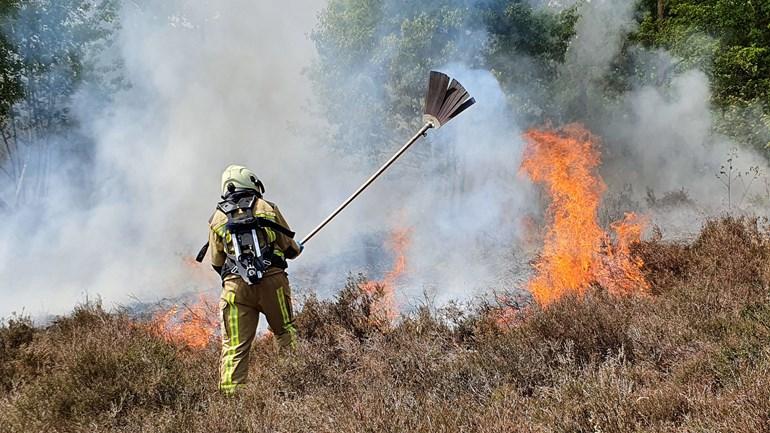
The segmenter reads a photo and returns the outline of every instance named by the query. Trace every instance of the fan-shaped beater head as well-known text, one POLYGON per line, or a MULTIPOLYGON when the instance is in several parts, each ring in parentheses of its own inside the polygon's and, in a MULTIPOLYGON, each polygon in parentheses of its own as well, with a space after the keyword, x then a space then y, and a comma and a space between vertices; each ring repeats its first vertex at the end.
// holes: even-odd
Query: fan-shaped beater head
POLYGON ((475 100, 459 82, 440 72, 436 71, 430 71, 428 90, 425 102, 425 107, 423 119, 426 123, 430 123, 435 128, 439 128, 468 108, 474 104, 475 100))

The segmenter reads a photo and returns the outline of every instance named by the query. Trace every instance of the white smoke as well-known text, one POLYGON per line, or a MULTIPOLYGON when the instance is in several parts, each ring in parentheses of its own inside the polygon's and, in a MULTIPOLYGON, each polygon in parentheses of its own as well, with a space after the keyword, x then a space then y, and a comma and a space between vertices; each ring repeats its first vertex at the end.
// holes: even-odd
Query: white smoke
MULTIPOLYGON (((304 70, 314 60, 314 47, 308 37, 321 3, 305 2, 295 8, 301 15, 286 16, 284 6, 238 1, 225 5, 179 1, 127 3, 121 12, 120 51, 101 54, 122 59, 129 88, 115 96, 108 108, 97 112, 90 88, 82 88, 74 110, 87 135, 97 141, 93 177, 99 188, 86 203, 82 198, 85 192, 63 179, 51 190, 52 203, 45 203, 45 221, 33 233, 17 233, 2 253, 8 258, 0 272, 4 280, 15 282, 3 287, 1 316, 24 307, 35 314, 65 312, 86 295, 99 295, 108 303, 150 300, 202 289, 216 295, 218 280, 213 271, 188 262, 208 235, 206 222, 219 198, 219 175, 226 164, 240 163, 254 168, 267 186, 267 198, 276 201, 300 237, 308 231, 363 181, 372 167, 336 159, 326 152, 332 147, 322 117, 312 115, 313 93, 304 70), (13 255, 12 247, 23 241, 28 255, 13 255)), ((387 233, 402 228, 412 229, 408 252, 409 279, 404 281, 403 302, 419 295, 424 288, 439 288, 442 300, 469 296, 492 285, 505 266, 502 256, 516 240, 518 209, 528 207, 526 184, 516 176, 521 146, 516 122, 507 117, 503 91, 490 73, 452 64, 445 69, 462 80, 480 103, 418 145, 435 156, 426 163, 411 153, 311 242, 302 257, 289 270, 296 287, 316 289, 327 295, 344 284, 348 272, 367 272, 377 277, 390 267, 387 233), (457 165, 454 174, 442 169, 449 161, 457 165)), ((14 229, 22 228, 27 217, 19 214, 14 229)), ((350 101, 351 114, 357 110, 356 101, 350 101)))
POLYGON ((601 80, 605 78, 613 61, 621 49, 625 36, 636 28, 637 24, 633 17, 636 7, 636 1, 626 0, 595 0, 583 3, 579 10, 579 18, 576 24, 575 34, 567 52, 567 59, 564 65, 565 74, 572 84, 597 85, 596 80, 601 80))
MULTIPOLYGON (((715 133, 709 81, 705 73, 695 67, 687 68, 685 62, 662 50, 649 50, 639 47, 626 47, 628 56, 639 70, 636 74, 641 78, 631 82, 631 89, 618 96, 609 96, 605 90, 607 77, 623 47, 625 36, 637 28, 635 1, 592 0, 580 4, 576 33, 568 49, 559 84, 566 88, 574 87, 584 118, 602 139, 603 164, 601 171, 609 187, 609 195, 626 193, 629 186, 634 194, 628 199, 640 208, 613 209, 617 211, 643 210, 653 216, 653 222, 675 237, 696 233, 703 219, 727 210, 731 211, 748 210, 750 199, 760 192, 763 177, 769 172, 767 161, 756 152, 715 133), (663 209, 646 209, 647 191, 659 198, 670 192, 683 192, 691 200, 663 209), (736 178, 729 198, 719 174, 732 156, 733 172, 726 175, 736 178)), ((765 212, 755 207, 752 212, 765 212)))
MULTIPOLYGON (((86 294, 102 296, 107 303, 158 299, 201 289, 217 295, 218 277, 206 267, 187 263, 207 237, 207 221, 219 197, 219 175, 226 165, 237 162, 254 168, 267 186, 267 198, 276 201, 299 237, 305 234, 364 180, 372 168, 330 153, 332 135, 322 116, 313 114, 316 103, 309 77, 303 73, 317 55, 308 35, 324 2, 307 0, 286 4, 235 0, 227 3, 150 0, 124 3, 117 51, 100 54, 122 60, 130 87, 115 95, 107 108, 96 104, 95 89, 83 87, 73 108, 83 132, 97 143, 88 175, 99 188, 88 192, 65 176, 79 161, 61 160, 47 202, 18 214, 4 227, 0 271, 0 318, 23 308, 34 314, 66 312, 86 294)), ((543 211, 534 187, 518 175, 522 148, 519 125, 494 74, 460 63, 431 65, 459 79, 479 103, 428 137, 314 239, 289 271, 295 288, 317 289, 325 296, 344 284, 347 273, 363 271, 377 277, 390 267, 386 235, 395 229, 411 228, 406 278, 400 282, 400 302, 407 303, 426 289, 436 291, 438 301, 469 297, 491 288, 517 289, 500 285, 513 268, 521 275, 528 257, 519 250, 521 218, 543 211)), ((617 110, 610 118, 590 119, 604 139, 604 176, 612 191, 632 183, 642 195, 647 187, 662 192, 685 188, 696 199, 712 204, 718 184, 714 174, 734 144, 713 134, 708 81, 701 71, 684 71, 659 84, 637 83, 630 91, 611 102, 617 110)), ((635 1, 596 0, 579 3, 581 17, 556 86, 590 94, 601 93, 602 81, 622 47, 624 36, 635 28, 635 1)), ((483 36, 474 28, 472 43, 455 44, 466 58, 477 58, 483 36)), ((360 104, 386 104, 376 100, 350 100, 350 118, 361 116, 360 104)), ((740 151, 742 164, 765 166, 753 153, 740 151)), ((354 76, 365 79, 373 65, 364 65, 354 76)), ((546 7, 561 9, 574 2, 560 2, 546 7)), ((596 102, 584 97, 587 110, 596 102)))
POLYGON ((462 83, 477 100, 477 104, 434 135, 433 142, 440 155, 455 155, 456 161, 455 170, 434 171, 431 178, 410 189, 404 205, 408 211, 415 230, 409 263, 408 297, 417 296, 422 288, 436 288, 436 301, 445 302, 451 299, 466 299, 494 288, 503 290, 501 279, 514 264, 511 255, 520 239, 521 217, 536 211, 535 194, 530 183, 518 175, 523 147, 521 132, 511 115, 505 96, 497 80, 489 71, 470 69, 457 63, 441 68, 462 83))
MULTIPOLYGON (((710 93, 708 80, 703 72, 691 70, 674 77, 669 88, 663 89, 652 86, 644 86, 627 95, 625 105, 629 116, 615 123, 611 128, 616 128, 619 140, 626 144, 628 152, 625 156, 628 162, 624 175, 628 183, 647 186, 657 191, 668 192, 684 187, 696 202, 719 205, 724 195, 718 192, 719 186, 715 178, 731 152, 737 145, 724 138, 713 135, 713 117, 710 110, 710 93)), ((741 149, 736 167, 764 166, 765 162, 760 156, 747 149, 741 149)))
POLYGON ((306 137, 291 128, 310 131, 317 125, 305 110, 312 93, 302 71, 315 54, 307 34, 313 27, 321 2, 304 1, 294 5, 288 15, 285 5, 266 2, 191 2, 171 1, 126 2, 121 12, 118 55, 125 61, 125 76, 132 86, 118 95, 106 110, 94 112, 88 87, 82 90, 73 109, 84 128, 96 141, 95 169, 87 175, 100 187, 90 200, 64 178, 51 187, 50 199, 34 211, 45 213, 35 227, 28 227, 29 214, 19 214, 8 227, 2 247, 0 317, 26 307, 32 314, 65 312, 86 293, 102 296, 107 303, 128 302, 131 298, 150 299, 216 286, 216 276, 206 277, 183 261, 194 254, 207 237, 207 221, 219 197, 219 176, 226 165, 236 162, 254 167, 266 181, 270 197, 278 197, 287 218, 303 229, 301 210, 317 206, 329 182, 343 177, 325 162, 323 149, 305 141, 306 137))

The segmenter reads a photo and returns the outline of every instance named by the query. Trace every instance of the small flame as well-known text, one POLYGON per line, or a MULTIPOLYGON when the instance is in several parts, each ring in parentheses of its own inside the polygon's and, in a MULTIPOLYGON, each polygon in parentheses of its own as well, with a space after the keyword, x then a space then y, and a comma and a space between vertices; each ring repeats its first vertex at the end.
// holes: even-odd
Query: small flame
POLYGON ((374 312, 377 316, 386 318, 389 322, 395 320, 398 314, 395 299, 395 285, 407 269, 406 254, 410 241, 411 230, 407 229, 400 229, 393 232, 388 243, 389 246, 395 254, 395 259, 393 267, 385 276, 381 281, 369 281, 360 285, 359 287, 361 291, 371 296, 381 293, 381 296, 374 306, 374 312))
POLYGON ((165 311, 156 314, 151 321, 151 329, 167 341, 193 348, 202 348, 208 345, 216 335, 219 324, 219 306, 204 295, 200 295, 198 302, 191 306, 175 306, 165 311))
POLYGON ((524 134, 527 145, 521 170, 535 182, 543 184, 551 200, 547 212, 549 223, 541 256, 534 265, 536 274, 528 283, 528 289, 541 305, 546 305, 569 293, 583 294, 591 284, 597 283, 614 294, 644 291, 650 287, 641 272, 642 260, 630 254, 630 245, 640 239, 647 220, 629 213, 624 220, 611 224, 615 240, 599 226, 597 215, 601 198, 607 187, 596 171, 600 163, 600 154, 596 146, 598 139, 580 125, 572 124, 557 130, 531 130, 524 134))

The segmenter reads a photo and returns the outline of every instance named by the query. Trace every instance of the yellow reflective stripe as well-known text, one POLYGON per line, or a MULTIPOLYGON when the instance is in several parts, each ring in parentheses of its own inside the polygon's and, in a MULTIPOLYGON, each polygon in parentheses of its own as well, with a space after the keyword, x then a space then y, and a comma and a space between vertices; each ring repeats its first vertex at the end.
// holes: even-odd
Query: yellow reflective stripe
POLYGON ((226 384, 221 384, 220 387, 221 390, 225 392, 225 394, 232 394, 236 388, 238 384, 230 384, 224 385, 226 384))
MULTIPOLYGON (((276 212, 262 212, 254 214, 256 218, 263 218, 271 221, 276 222, 276 212)), ((264 229, 267 235, 267 243, 272 243, 276 241, 276 235, 274 231, 270 228, 264 227, 264 229)))
POLYGON ((268 243, 272 243, 275 242, 276 238, 276 234, 275 233, 272 229, 268 228, 265 227, 264 229, 267 235, 268 241, 268 243))
POLYGON ((219 237, 223 238, 225 237, 226 229, 225 230, 226 223, 224 223, 220 225, 212 228, 212 229, 219 237))
POLYGON ((276 213, 274 212, 263 212, 259 213, 255 213, 254 216, 264 218, 275 222, 276 218, 276 213))
POLYGON ((224 249, 227 254, 234 254, 234 247, 232 241, 232 236, 230 232, 226 231, 224 236, 223 237, 224 249))
POLYGON ((281 311, 283 323, 283 327, 290 335, 292 348, 294 348, 296 344, 296 330, 291 320, 286 303, 283 285, 277 291, 278 300, 281 311))
POLYGON ((229 314, 228 318, 229 328, 229 344, 224 359, 224 365, 220 387, 223 391, 230 392, 235 388, 236 384, 233 384, 232 379, 235 367, 234 362, 237 347, 239 343, 238 309, 235 303, 235 296, 233 292, 228 292, 225 299, 229 307, 229 314))
POLYGON ((277 248, 275 248, 273 252, 274 255, 276 256, 283 257, 281 258, 285 257, 283 251, 277 248))
POLYGON ((232 252, 232 248, 230 246, 232 239, 231 233, 226 229, 226 223, 223 223, 215 227, 212 227, 212 231, 214 231, 219 237, 223 239, 225 246, 226 252, 232 252))

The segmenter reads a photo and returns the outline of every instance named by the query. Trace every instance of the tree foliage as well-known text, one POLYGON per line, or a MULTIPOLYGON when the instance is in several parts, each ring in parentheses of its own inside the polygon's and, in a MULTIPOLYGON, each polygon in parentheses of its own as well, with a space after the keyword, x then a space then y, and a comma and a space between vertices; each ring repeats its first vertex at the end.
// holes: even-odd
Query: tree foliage
MULTIPOLYGON (((770 2, 759 0, 638 0, 638 29, 627 36, 623 47, 594 95, 569 83, 562 75, 571 73, 563 67, 584 2, 579 0, 573 8, 551 8, 530 0, 429 0, 418 2, 399 0, 329 0, 312 35, 320 57, 310 69, 320 110, 333 127, 333 141, 346 154, 376 161, 418 122, 427 70, 455 64, 492 71, 506 93, 513 116, 525 124, 582 120, 590 124, 592 112, 613 110, 613 96, 628 89, 639 76, 639 61, 631 55, 637 47, 665 49, 677 58, 673 70, 700 69, 710 76, 716 117, 716 131, 758 148, 766 148, 770 143, 770 2)), ((70 134, 78 128, 71 113, 71 98, 84 82, 94 83, 105 76, 106 65, 94 63, 87 55, 111 45, 121 0, 0 0, 0 170, 7 180, 2 197, 18 201, 28 187, 29 194, 45 193, 45 175, 52 152, 61 151, 62 144, 48 138, 70 134), (38 182, 24 181, 25 166, 39 173, 38 182)), ((66 145, 87 153, 88 142, 72 139, 66 145)), ((644 80, 665 80, 667 70, 654 77, 640 77, 644 80)))
POLYGON ((740 1, 726 0, 666 0, 663 19, 659 19, 652 11, 654 7, 651 0, 644 2, 643 7, 647 13, 641 23, 640 29, 636 37, 647 46, 664 48, 682 59, 682 67, 700 67, 711 79, 714 106, 719 109, 716 128, 718 132, 731 136, 746 144, 767 150, 770 145, 770 65, 770 2, 759 0, 740 1))
POLYGON ((768 145, 770 102, 770 3, 764 1, 702 0, 641 0, 638 6, 638 30, 627 35, 623 49, 606 75, 597 95, 559 81, 560 74, 569 73, 561 68, 573 37, 581 3, 567 9, 545 8, 524 0, 436 0, 424 2, 357 0, 330 0, 313 35, 321 57, 312 72, 324 109, 337 129, 336 142, 347 151, 364 148, 370 156, 377 155, 376 148, 391 147, 388 139, 418 119, 426 71, 459 62, 471 67, 488 69, 496 75, 509 97, 514 114, 525 123, 581 120, 590 123, 592 114, 612 106, 612 95, 627 89, 634 79, 639 79, 640 61, 631 55, 636 47, 665 49, 678 59, 658 76, 645 79, 660 81, 678 70, 698 68, 707 73, 712 83, 713 103, 719 113, 716 130, 749 145, 764 147, 768 145), (360 108, 351 119, 350 101, 360 102, 360 108), (364 136, 362 131, 374 131, 379 133, 364 136), (525 87, 527 92, 515 91, 525 87))
MULTIPOLYGON (((332 124, 338 127, 335 140, 342 149, 366 148, 369 157, 379 156, 379 149, 392 148, 391 137, 403 135, 413 130, 420 113, 427 70, 459 63, 471 68, 484 68, 492 71, 505 87, 512 88, 526 83, 532 87, 530 95, 540 100, 547 91, 547 80, 555 74, 558 63, 563 60, 575 19, 574 10, 553 14, 544 9, 533 9, 526 0, 496 0, 485 2, 465 0, 434 0, 425 2, 356 0, 331 0, 321 15, 319 24, 313 35, 321 59, 311 70, 323 108, 332 124), (360 110, 350 110, 350 101, 355 101, 360 110)), ((514 105, 526 116, 533 107, 531 101, 518 101, 514 105)))
POLYGON ((118 4, 113 0, 18 0, 2 2, 0 9, 3 19, 3 35, 0 43, 0 152, 5 162, 0 168, 12 185, 6 196, 13 204, 29 198, 46 194, 52 155, 69 151, 84 152, 89 144, 77 135, 77 126, 71 113, 71 99, 85 79, 94 82, 104 73, 103 66, 93 62, 88 55, 111 45, 118 4))

